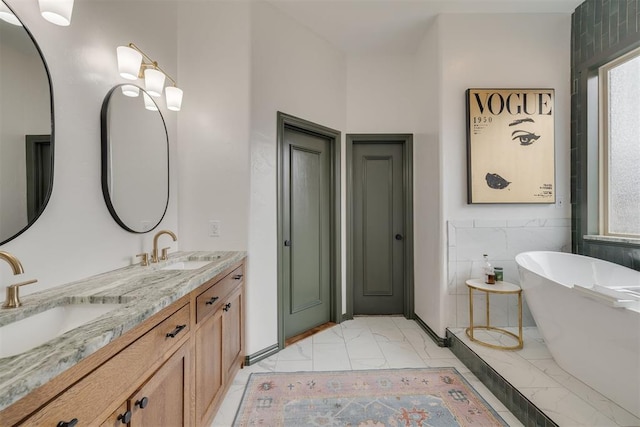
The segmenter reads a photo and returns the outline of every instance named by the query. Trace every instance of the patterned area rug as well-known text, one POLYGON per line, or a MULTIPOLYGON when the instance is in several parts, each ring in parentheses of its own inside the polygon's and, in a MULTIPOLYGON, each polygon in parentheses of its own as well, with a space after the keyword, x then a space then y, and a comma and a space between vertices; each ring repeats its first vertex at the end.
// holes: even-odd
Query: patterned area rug
POLYGON ((421 369, 370 370, 362 371, 272 373, 253 373, 250 377, 233 426, 283 426, 292 427, 315 426, 369 427, 398 426, 440 426, 444 427, 461 426, 508 426, 501 418, 454 368, 427 368, 421 369))

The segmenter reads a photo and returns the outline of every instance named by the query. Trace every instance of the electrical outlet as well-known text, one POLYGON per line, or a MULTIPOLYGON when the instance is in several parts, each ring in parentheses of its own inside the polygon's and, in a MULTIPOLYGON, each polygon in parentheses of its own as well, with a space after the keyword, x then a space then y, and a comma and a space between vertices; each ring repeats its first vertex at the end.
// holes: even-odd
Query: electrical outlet
POLYGON ((209 236, 212 237, 220 237, 220 221, 218 220, 210 220, 209 223, 209 236))

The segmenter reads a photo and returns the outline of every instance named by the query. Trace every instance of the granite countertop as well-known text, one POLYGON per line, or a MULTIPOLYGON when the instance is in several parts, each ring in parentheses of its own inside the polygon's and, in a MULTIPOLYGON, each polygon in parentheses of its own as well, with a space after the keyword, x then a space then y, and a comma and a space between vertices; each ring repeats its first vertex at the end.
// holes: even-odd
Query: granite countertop
POLYGON ((223 271, 246 257, 246 252, 222 252, 178 252, 169 255, 169 260, 143 267, 138 264, 101 274, 44 291, 21 297, 22 304, 20 308, 0 310, 0 326, 19 320, 57 306, 84 303, 117 303, 122 305, 90 322, 71 330, 48 342, 18 355, 0 358, 0 411, 103 347, 223 271), (164 266, 187 260, 211 260, 211 263, 197 269, 187 270, 161 270, 164 266))

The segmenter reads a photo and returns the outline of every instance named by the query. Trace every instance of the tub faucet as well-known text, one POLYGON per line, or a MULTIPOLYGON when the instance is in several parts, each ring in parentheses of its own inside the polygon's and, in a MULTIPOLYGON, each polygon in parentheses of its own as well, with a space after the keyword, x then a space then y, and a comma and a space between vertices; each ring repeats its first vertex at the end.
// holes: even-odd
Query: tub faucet
MULTIPOLYGON (((14 284, 6 287, 6 297, 2 308, 15 308, 20 306, 21 304, 19 297, 19 287, 25 285, 37 282, 37 280, 30 280, 25 282, 14 284)), ((18 259, 13 255, 4 251, 0 251, 0 258, 6 261, 11 267, 14 275, 18 275, 24 272, 22 265, 18 259)))
MULTIPOLYGON (((158 238, 163 234, 167 234, 172 237, 173 241, 177 241, 177 237, 172 231, 166 230, 161 230, 154 236, 153 243, 153 248, 151 256, 151 263, 155 263, 159 262, 158 253, 158 238)), ((169 248, 164 248, 162 252, 162 258, 164 261, 167 257, 167 249, 169 248)))

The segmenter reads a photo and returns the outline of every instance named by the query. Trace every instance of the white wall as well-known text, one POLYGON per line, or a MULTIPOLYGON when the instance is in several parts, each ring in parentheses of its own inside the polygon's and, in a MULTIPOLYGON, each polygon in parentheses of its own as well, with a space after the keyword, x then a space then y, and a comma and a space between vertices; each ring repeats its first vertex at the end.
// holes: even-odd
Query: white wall
POLYGON ((345 127, 346 107, 346 59, 342 53, 267 3, 259 2, 252 5, 251 18, 251 36, 252 44, 251 67, 250 205, 249 222, 249 258, 247 304, 247 353, 251 354, 277 343, 277 248, 276 163, 277 113, 279 111, 328 127, 343 131, 345 127))
MULTIPOLYGON (((569 152, 570 94, 569 89, 570 15, 539 15, 453 14, 439 16, 427 29, 416 55, 396 57, 349 57, 347 63, 347 132, 382 133, 403 132, 414 133, 415 313, 442 337, 447 326, 462 326, 468 324, 468 298, 464 281, 479 274, 479 262, 486 251, 507 268, 507 279, 517 282, 513 260, 515 250, 544 249, 562 250, 569 243, 568 220, 570 213, 568 202, 561 208, 551 205, 467 205, 466 200, 466 170, 465 89, 472 87, 556 88, 556 194, 567 202, 569 193, 569 152), (448 241, 446 223, 458 220, 459 229, 457 240, 454 225, 450 227, 448 241), (544 31, 522 31, 522 28, 544 28, 544 31), (525 242, 532 232, 537 238, 525 242)), ((509 299, 497 299, 495 311, 502 314, 496 321, 506 325, 518 317, 509 314, 509 299)))
MULTIPOLYGON (((414 132, 415 313, 442 337, 447 326, 462 326, 468 324, 468 300, 464 280, 479 274, 478 266, 484 252, 493 252, 494 260, 508 268, 507 279, 517 282, 513 260, 513 250, 544 249, 562 250, 569 241, 568 224, 569 206, 502 205, 482 206, 466 205, 466 147, 464 91, 470 87, 551 87, 556 89, 556 176, 557 194, 567 202, 569 193, 569 47, 570 15, 441 15, 426 30, 422 43, 414 56, 394 57, 348 57, 347 114, 347 132, 414 132), (457 241, 451 225, 448 241, 446 223, 453 220, 460 221, 457 241), (522 28, 544 28, 545 32, 522 31, 522 28), (532 232, 537 238, 525 242, 532 232), (493 224, 482 219, 499 219, 493 224), (516 222, 531 218, 537 220, 516 222)), ((495 308, 499 315, 496 321, 506 325, 514 322, 513 301, 497 299, 495 308)))
POLYGON ((415 85, 416 76, 415 61, 414 56, 404 55, 402 56, 352 56, 347 59, 347 85, 346 89, 347 113, 347 126, 346 133, 414 133, 417 119, 415 85))
POLYGON ((179 182, 179 238, 182 242, 181 247, 191 250, 246 250, 248 239, 250 94, 250 6, 248 2, 218 1, 214 2, 178 2, 178 57, 180 84, 184 91, 183 110, 179 113, 178 134, 179 182), (220 237, 211 237, 209 231, 209 220, 220 221, 220 237))
MULTIPOLYGON (((523 15, 485 14, 463 15, 443 15, 439 17, 439 46, 441 61, 441 122, 440 145, 442 152, 442 189, 444 221, 479 220, 482 228, 506 229, 508 223, 517 220, 537 220, 560 219, 561 227, 553 227, 540 233, 529 249, 552 247, 558 250, 568 245, 570 236, 567 230, 570 207, 568 202, 570 189, 570 14, 529 14, 523 15), (466 200, 466 166, 465 89, 475 87, 555 88, 555 127, 556 194, 566 202, 562 205, 467 205, 466 200), (496 221, 491 224, 482 219, 496 221), (545 232, 550 234, 544 239, 545 232)), ((449 264, 457 262, 455 253, 465 252, 464 262, 480 261, 483 252, 496 259, 513 255, 507 251, 508 244, 519 240, 495 240, 495 233, 489 231, 482 240, 470 239, 455 244, 456 250, 449 252, 449 264), (468 244, 475 247, 473 257, 464 246, 468 244)), ((470 269, 449 278, 448 303, 440 308, 450 314, 444 323, 429 325, 443 336, 445 324, 456 325, 455 312, 461 314, 466 303, 460 296, 460 283, 477 272, 470 269)), ((451 242, 442 244, 441 251, 446 255, 451 242)), ((442 292, 439 284, 433 288, 434 295, 442 292)), ((445 231, 446 221, 439 225, 445 231)))
MULTIPOLYGON (((520 283, 515 256, 519 253, 533 250, 570 251, 570 218, 549 219, 509 220, 486 219, 448 221, 447 241, 448 245, 448 279, 447 286, 449 303, 446 307, 446 322, 447 326, 465 327, 469 325, 469 295, 465 280, 482 277, 484 264, 481 255, 489 247, 492 255, 490 261, 493 266, 504 267, 504 280, 513 283, 520 283)), ((492 295, 491 300, 492 325, 518 326, 517 298, 512 295, 492 295)), ((523 326, 536 325, 526 303, 526 295, 524 295, 523 314, 523 326)), ((474 292, 474 307, 484 307, 486 295, 480 292, 474 292)), ((485 320, 484 310, 475 308, 474 317, 476 324, 483 324, 485 320)))
MULTIPOLYGON (((118 76, 115 50, 118 45, 134 42, 157 60, 166 71, 176 77, 176 5, 168 2, 154 2, 154 17, 149 19, 147 2, 137 2, 105 0, 75 3, 72 22, 69 27, 59 27, 40 18, 37 1, 6 0, 37 40, 49 67, 53 83, 55 126, 55 161, 52 197, 43 214, 33 226, 19 237, 0 248, 16 255, 22 262, 26 274, 18 278, 11 275, 8 265, 0 268, 2 286, 35 277, 40 281, 21 290, 25 294, 51 287, 130 264, 135 254, 151 248, 152 234, 141 235, 129 233, 119 227, 111 217, 102 196, 100 162, 100 109, 105 95, 114 84, 125 82, 118 76)), ((170 206, 160 227, 177 230, 176 174, 172 174, 170 206)), ((176 113, 167 112, 163 107, 173 159, 176 153, 176 113)), ((141 168, 141 179, 147 179, 153 186, 153 177, 145 175, 141 168)))
POLYGON ((440 279, 442 259, 439 250, 439 223, 440 216, 439 189, 439 151, 438 142, 439 120, 439 84, 441 77, 439 73, 437 44, 438 36, 437 23, 429 27, 418 52, 414 55, 349 57, 347 61, 347 133, 413 133, 414 185, 414 271, 415 311, 421 319, 430 324, 440 324, 442 313, 440 298, 431 293, 435 284, 442 283, 443 295, 446 289, 445 281, 440 279))
POLYGON ((442 67, 443 72, 442 89, 442 143, 445 168, 462 171, 462 173, 448 175, 443 188, 446 218, 451 219, 472 219, 478 217, 505 218, 565 218, 570 216, 569 203, 560 210, 553 205, 467 205, 466 200, 466 176, 465 89, 476 87, 555 88, 556 193, 560 197, 568 197, 570 186, 569 174, 570 124, 570 15, 546 14, 515 15, 511 14, 475 14, 471 15, 440 15, 442 67))
POLYGON ((440 146, 440 134, 442 130, 442 116, 440 108, 442 100, 441 83, 444 77, 442 66, 442 54, 439 49, 440 43, 440 22, 436 20, 428 28, 416 54, 416 82, 415 93, 417 97, 417 131, 414 142, 414 267, 415 311, 416 315, 443 336, 441 326, 445 325, 446 305, 445 307, 446 287, 444 264, 447 255, 441 252, 441 248, 444 237, 440 226, 443 216, 443 175, 453 173, 442 168, 442 150, 440 146))

